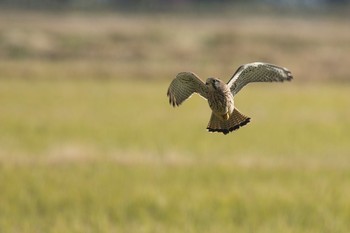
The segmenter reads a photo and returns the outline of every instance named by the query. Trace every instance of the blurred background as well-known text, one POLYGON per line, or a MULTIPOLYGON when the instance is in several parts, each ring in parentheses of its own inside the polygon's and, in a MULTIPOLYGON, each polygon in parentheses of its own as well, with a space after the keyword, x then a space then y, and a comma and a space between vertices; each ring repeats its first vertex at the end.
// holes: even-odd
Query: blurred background
POLYGON ((0 0, 0 232, 233 232, 347 232, 350 227, 350 97, 350 34, 349 23, 350 3, 346 0, 271 0, 259 1, 137 0, 133 1, 117 0, 0 0), (264 61, 289 68, 295 78, 292 82, 250 84, 235 97, 235 103, 241 112, 252 118, 250 124, 228 135, 208 133, 205 129, 210 117, 210 110, 206 102, 196 95, 175 110, 168 103, 166 92, 169 84, 179 71, 193 71, 203 79, 212 76, 228 81, 239 65, 254 61, 264 61))

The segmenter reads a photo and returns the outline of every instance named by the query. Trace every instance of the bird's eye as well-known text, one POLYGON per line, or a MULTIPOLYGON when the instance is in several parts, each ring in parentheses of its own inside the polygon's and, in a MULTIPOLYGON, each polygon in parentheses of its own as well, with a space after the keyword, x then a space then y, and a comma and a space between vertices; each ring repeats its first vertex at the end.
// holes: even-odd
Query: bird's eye
POLYGON ((219 80, 214 80, 213 82, 213 86, 216 90, 220 85, 220 84, 219 80))

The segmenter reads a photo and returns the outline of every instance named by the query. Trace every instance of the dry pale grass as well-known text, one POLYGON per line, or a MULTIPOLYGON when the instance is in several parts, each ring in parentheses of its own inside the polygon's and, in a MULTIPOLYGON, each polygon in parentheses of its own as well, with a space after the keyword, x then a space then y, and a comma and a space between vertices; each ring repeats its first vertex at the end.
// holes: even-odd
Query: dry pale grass
POLYGON ((229 77, 240 64, 258 60, 279 64, 290 68, 297 80, 330 80, 345 81, 349 80, 350 72, 348 68, 350 48, 350 33, 347 20, 343 18, 327 17, 288 17, 244 15, 204 16, 193 17, 186 15, 138 15, 134 16, 118 14, 76 14, 10 13, 2 12, 0 19, 0 38, 1 78, 51 78, 158 79, 173 77, 180 70, 191 70, 203 76, 218 76, 224 79, 229 77))

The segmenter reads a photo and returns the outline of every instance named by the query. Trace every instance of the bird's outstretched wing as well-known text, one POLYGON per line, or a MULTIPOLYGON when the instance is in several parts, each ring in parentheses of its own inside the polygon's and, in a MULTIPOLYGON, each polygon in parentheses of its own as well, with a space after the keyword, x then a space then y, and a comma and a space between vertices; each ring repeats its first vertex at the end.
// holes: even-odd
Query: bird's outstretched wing
POLYGON ((179 105, 188 98, 194 93, 199 93, 202 97, 207 98, 207 87, 202 80, 197 77, 198 76, 191 72, 180 72, 176 77, 171 83, 169 87, 167 93, 168 98, 169 96, 169 103, 173 105, 174 107, 179 105))
POLYGON ((278 82, 289 81, 293 79, 291 72, 288 69, 271 64, 259 62, 255 62, 240 66, 229 81, 228 85, 234 97, 245 85, 251 82, 278 82))

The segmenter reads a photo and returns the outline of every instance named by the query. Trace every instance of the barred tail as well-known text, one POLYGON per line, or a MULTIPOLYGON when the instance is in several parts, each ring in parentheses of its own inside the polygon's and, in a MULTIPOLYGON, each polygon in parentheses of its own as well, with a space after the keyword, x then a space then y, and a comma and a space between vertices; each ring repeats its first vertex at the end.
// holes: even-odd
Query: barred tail
POLYGON ((241 113, 236 109, 234 109, 231 115, 228 120, 223 120, 221 119, 213 113, 212 114, 209 122, 207 128, 209 132, 221 132, 224 134, 228 134, 228 133, 237 129, 245 125, 250 122, 250 118, 246 116, 241 113))

